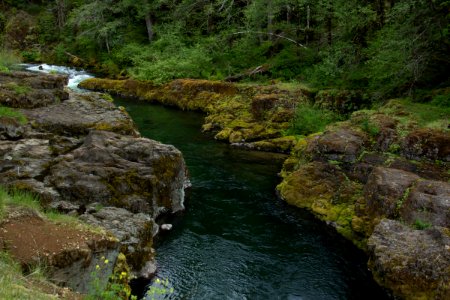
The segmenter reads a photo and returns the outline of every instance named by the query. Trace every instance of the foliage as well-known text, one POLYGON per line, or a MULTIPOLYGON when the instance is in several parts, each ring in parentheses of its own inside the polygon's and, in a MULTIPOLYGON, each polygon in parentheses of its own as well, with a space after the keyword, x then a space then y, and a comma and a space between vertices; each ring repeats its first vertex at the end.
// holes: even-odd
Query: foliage
POLYGON ((394 99, 381 108, 381 112, 389 114, 399 121, 407 127, 409 123, 413 122, 415 126, 433 128, 448 131, 448 121, 450 114, 450 106, 441 107, 425 103, 418 103, 412 102, 410 98, 406 98, 402 99, 394 99))
POLYGON ((168 279, 162 280, 158 278, 156 278, 150 287, 145 294, 145 299, 148 300, 165 299, 167 295, 173 294, 174 290, 170 285, 168 279))
POLYGON ((333 112, 329 110, 317 108, 309 104, 301 104, 297 106, 296 111, 295 117, 292 122, 290 129, 288 130, 288 134, 299 135, 310 135, 308 134, 319 132, 324 130, 328 124, 331 124, 339 119, 338 115, 333 112))
POLYGON ((22 124, 25 124, 27 121, 26 117, 21 113, 11 108, 7 107, 0 106, 0 117, 3 116, 11 117, 14 118, 22 124))
POLYGON ((360 126, 363 131, 367 132, 370 136, 374 137, 379 134, 380 130, 380 128, 375 124, 367 117, 361 121, 361 122, 360 126))
POLYGON ((136 296, 131 296, 131 292, 128 286, 124 283, 128 282, 130 276, 128 272, 122 271, 117 275, 115 271, 109 278, 109 282, 105 285, 102 279, 106 276, 103 274, 106 270, 108 264, 110 264, 109 260, 102 256, 102 260, 101 264, 96 265, 96 269, 91 274, 91 284, 89 292, 85 299, 90 300, 95 300, 99 299, 106 300, 115 300, 130 299, 136 299, 136 296))
POLYGON ((13 51, 5 49, 0 49, 0 71, 7 71, 9 70, 21 62, 20 57, 13 52, 13 51))
POLYGON ((446 108, 450 107, 450 93, 446 94, 443 94, 434 96, 431 102, 432 105, 440 106, 441 107, 446 108))
MULTIPOLYGON (((37 61, 44 57, 59 63, 68 63, 67 51, 81 58, 82 63, 107 76, 130 75, 135 78, 152 80, 159 83, 182 77, 221 79, 247 71, 261 65, 268 67, 261 79, 306 80, 317 88, 342 88, 350 90, 364 90, 373 99, 383 100, 389 97, 411 94, 416 89, 429 89, 448 86, 450 63, 448 56, 450 50, 449 35, 449 1, 439 0, 360 1, 354 0, 260 0, 248 1, 214 0, 208 1, 186 0, 181 1, 159 0, 154 1, 108 0, 4 1, 6 9, 0 16, 0 27, 5 45, 21 51, 26 60, 37 61)), ((435 102, 446 100, 439 96, 435 102)))

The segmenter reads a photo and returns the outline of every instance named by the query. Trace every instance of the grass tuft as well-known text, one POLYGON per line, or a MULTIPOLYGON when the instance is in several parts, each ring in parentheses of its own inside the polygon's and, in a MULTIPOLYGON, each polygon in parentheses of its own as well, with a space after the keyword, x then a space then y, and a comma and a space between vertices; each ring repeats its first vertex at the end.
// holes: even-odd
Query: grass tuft
POLYGON ((9 117, 16 119, 19 123, 23 124, 27 123, 27 120, 25 116, 21 113, 13 109, 8 107, 0 106, 0 117, 4 116, 9 117))

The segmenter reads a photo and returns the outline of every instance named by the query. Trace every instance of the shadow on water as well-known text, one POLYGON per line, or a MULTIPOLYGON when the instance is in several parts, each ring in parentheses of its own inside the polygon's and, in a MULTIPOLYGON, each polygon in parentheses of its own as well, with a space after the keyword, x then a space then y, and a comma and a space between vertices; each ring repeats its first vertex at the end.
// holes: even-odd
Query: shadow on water
POLYGON ((229 145, 217 142, 200 132, 204 115, 194 112, 185 112, 160 106, 116 98, 116 104, 124 106, 138 125, 143 136, 173 145, 182 151, 189 169, 192 184, 186 212, 181 219, 177 219, 173 230, 157 245, 158 277, 168 280, 175 292, 164 295, 161 299, 387 299, 386 294, 376 285, 367 269, 364 254, 306 211, 291 207, 276 198, 275 187, 279 180, 278 175, 284 156, 233 149, 229 145))

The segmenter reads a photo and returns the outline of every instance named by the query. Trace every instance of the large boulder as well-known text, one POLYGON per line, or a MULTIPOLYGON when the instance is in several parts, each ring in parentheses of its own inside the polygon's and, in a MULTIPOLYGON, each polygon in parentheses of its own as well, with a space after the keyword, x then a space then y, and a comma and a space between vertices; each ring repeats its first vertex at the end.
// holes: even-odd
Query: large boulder
POLYGON ((309 147, 309 151, 316 158, 346 162, 355 162, 360 154, 363 150, 366 139, 364 134, 348 128, 339 128, 338 130, 328 131, 314 141, 309 147))
POLYGON ((410 191, 408 196, 404 201, 400 210, 400 216, 403 221, 409 224, 417 226, 428 226, 432 225, 450 228, 450 184, 446 182, 426 180, 421 180, 410 191))
POLYGON ((397 221, 384 219, 379 224, 368 241, 368 246, 370 258, 369 266, 373 273, 376 280, 383 286, 388 286, 398 296, 405 299, 450 299, 450 238, 448 229, 440 227, 434 227, 424 230, 416 230, 404 225, 397 221))
POLYGON ((150 277, 155 271, 152 265, 154 265, 154 254, 152 248, 153 242, 153 238, 158 231, 158 226, 149 215, 141 212, 137 213, 133 213, 123 208, 111 207, 102 207, 96 204, 90 206, 84 214, 80 216, 82 220, 91 225, 103 227, 115 236, 119 241, 121 245, 121 252, 126 254, 128 263, 132 266, 135 272, 138 277, 150 277), (100 207, 98 210, 95 206, 100 207))
POLYGON ((163 211, 170 211, 174 212, 183 209, 183 187, 185 180, 185 165, 181 152, 172 146, 163 144, 144 138, 136 138, 105 131, 91 131, 81 146, 73 151, 56 159, 55 164, 50 167, 45 182, 56 189, 63 198, 69 201, 86 205, 95 202, 110 206, 122 207, 134 212, 144 212, 156 217, 163 211))

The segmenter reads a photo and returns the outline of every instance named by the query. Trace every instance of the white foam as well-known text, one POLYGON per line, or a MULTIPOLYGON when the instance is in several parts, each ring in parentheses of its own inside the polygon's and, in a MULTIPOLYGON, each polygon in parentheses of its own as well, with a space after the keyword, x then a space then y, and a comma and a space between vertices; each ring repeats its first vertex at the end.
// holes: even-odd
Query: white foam
POLYGON ((65 74, 69 76, 68 87, 73 90, 79 92, 86 91, 77 87, 80 82, 89 78, 95 77, 88 73, 83 70, 76 70, 78 69, 68 67, 44 64, 36 65, 24 64, 25 69, 31 71, 44 73, 48 73, 65 74))

